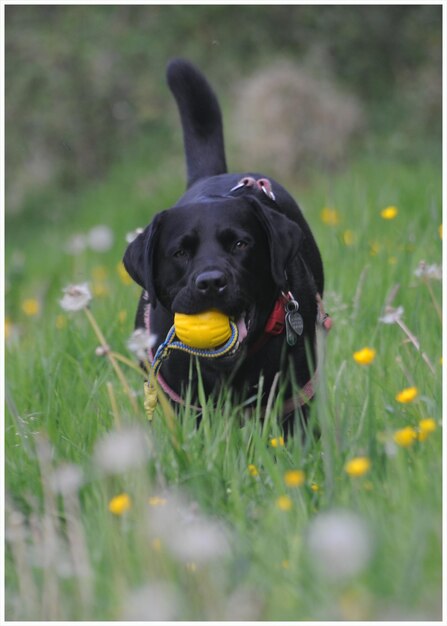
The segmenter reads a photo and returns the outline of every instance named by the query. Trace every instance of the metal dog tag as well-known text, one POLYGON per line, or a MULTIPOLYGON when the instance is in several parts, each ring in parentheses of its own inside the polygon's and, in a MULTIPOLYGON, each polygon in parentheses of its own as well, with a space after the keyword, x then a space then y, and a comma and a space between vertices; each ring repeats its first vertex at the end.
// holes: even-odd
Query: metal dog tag
POLYGON ((304 325, 303 319, 301 315, 298 310, 299 306, 298 302, 294 300, 291 300, 287 303, 286 308, 285 324, 286 326, 286 338, 287 342, 290 346, 294 346, 296 344, 298 336, 299 336, 303 333, 304 325))

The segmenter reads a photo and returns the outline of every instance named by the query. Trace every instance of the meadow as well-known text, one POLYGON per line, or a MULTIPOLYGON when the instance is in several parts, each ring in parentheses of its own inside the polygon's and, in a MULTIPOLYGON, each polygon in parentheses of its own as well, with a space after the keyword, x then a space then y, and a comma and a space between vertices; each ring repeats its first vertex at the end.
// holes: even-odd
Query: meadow
POLYGON ((186 405, 173 420, 170 409, 160 402, 151 424, 143 411, 143 378, 128 347, 139 291, 120 266, 127 233, 147 223, 156 211, 169 207, 183 191, 183 165, 161 149, 162 139, 153 138, 154 144, 118 163, 105 178, 67 199, 55 211, 48 206, 8 219, 6 234, 6 590, 5 599, 7 620, 385 620, 441 620, 442 448, 441 407, 441 173, 438 161, 420 158, 406 161, 372 150, 361 155, 341 173, 315 175, 304 184, 289 185, 314 231, 326 269, 325 305, 334 320, 325 345, 325 364, 311 418, 322 436, 283 441, 277 419, 282 402, 279 394, 263 424, 258 412, 249 420, 227 394, 214 406, 202 397, 203 420, 197 428, 194 409, 186 405), (68 313, 59 306, 64 286, 88 282, 93 298, 87 311, 68 313), (102 355, 92 318, 112 351, 102 355), (126 378, 118 378, 110 355, 126 378))

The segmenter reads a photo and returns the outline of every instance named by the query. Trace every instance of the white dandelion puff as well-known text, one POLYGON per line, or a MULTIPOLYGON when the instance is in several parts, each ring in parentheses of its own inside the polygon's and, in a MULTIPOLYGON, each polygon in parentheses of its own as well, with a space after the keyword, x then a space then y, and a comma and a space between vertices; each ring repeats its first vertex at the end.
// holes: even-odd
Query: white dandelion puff
POLYGON ((140 227, 139 227, 134 230, 127 233, 125 237, 126 243, 130 243, 136 239, 142 232, 143 234, 144 229, 140 227))
POLYGON ((59 302, 61 307, 66 311, 78 311, 84 309, 88 305, 92 298, 90 290, 87 283, 66 286, 63 290, 64 296, 59 302))
POLYGON ((83 234, 78 233, 71 236, 68 240, 65 245, 65 253, 72 255, 78 255, 82 253, 86 248, 88 244, 87 237, 83 234))
POLYGON ((371 558, 373 549, 371 533, 365 521, 355 513, 344 510, 334 510, 317 515, 309 526, 307 537, 307 547, 313 564, 322 577, 335 582, 351 578, 363 571, 371 558))
POLYGON ((87 235, 87 239, 89 247, 93 250, 97 252, 104 252, 108 250, 112 247, 114 240, 114 236, 113 232, 109 226, 103 225, 98 225, 89 230, 87 235))
POLYGON ((142 361, 148 359, 148 352, 154 345, 156 341, 156 336, 149 333, 143 328, 138 328, 133 332, 128 341, 127 344, 128 349, 136 355, 138 359, 142 361))
POLYGON ((84 481, 83 473, 80 467, 72 463, 64 463, 57 467, 50 477, 50 485, 53 492, 65 495, 71 495, 77 493, 84 481))
POLYGON ((125 608, 122 618, 126 621, 172 621, 180 619, 180 600, 178 592, 173 585, 163 582, 152 582, 129 592, 124 603, 125 608))
POLYGON ((416 277, 428 280, 442 280, 442 267, 438 265, 434 264, 429 265, 423 260, 421 260, 417 268, 414 272, 414 274, 416 277))
POLYGON ((379 317, 379 321, 385 324, 391 324, 396 323, 400 321, 402 317, 404 312, 404 307, 400 306, 396 308, 389 306, 385 307, 385 313, 383 316, 379 317))
POLYGON ((108 474, 118 474, 142 465, 147 461, 150 451, 143 429, 135 427, 109 432, 96 443, 94 453, 94 460, 99 469, 108 474))

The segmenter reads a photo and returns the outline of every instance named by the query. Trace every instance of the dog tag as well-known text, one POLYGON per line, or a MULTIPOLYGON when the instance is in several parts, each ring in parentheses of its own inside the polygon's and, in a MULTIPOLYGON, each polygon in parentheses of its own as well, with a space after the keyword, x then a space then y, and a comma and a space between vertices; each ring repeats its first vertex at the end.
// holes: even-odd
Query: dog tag
POLYGON ((286 326, 286 338, 287 342, 290 346, 294 346, 296 344, 298 336, 299 336, 303 333, 304 325, 303 319, 301 315, 298 310, 299 306, 298 302, 294 300, 291 300, 287 303, 286 308, 285 324, 286 326))

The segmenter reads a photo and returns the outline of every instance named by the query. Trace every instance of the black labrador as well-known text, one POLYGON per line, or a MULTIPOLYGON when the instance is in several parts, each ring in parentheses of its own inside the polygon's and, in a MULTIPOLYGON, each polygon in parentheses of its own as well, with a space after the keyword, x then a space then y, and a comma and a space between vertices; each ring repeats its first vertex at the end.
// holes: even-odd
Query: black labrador
MULTIPOLYGON (((238 325, 238 342, 232 352, 216 359, 199 358, 201 376, 206 394, 216 394, 222 387, 231 388, 234 398, 241 400, 261 393, 265 405, 270 392, 283 385, 285 395, 284 419, 287 429, 291 429, 294 416, 306 419, 308 403, 314 392, 316 324, 327 324, 321 302, 324 278, 321 256, 311 231, 296 202, 280 184, 262 174, 250 172, 231 174, 227 173, 220 108, 216 97, 203 75, 189 62, 177 58, 168 65, 167 76, 169 86, 176 99, 182 123, 188 175, 187 191, 172 208, 158 213, 146 228, 127 248, 123 261, 128 273, 143 289, 136 317, 136 327, 144 327, 157 337, 155 350, 163 343, 172 325, 175 313, 195 314, 210 309, 217 309, 229 316, 238 325)), ((191 384, 193 399, 197 397, 197 368, 191 366, 191 356, 176 349, 162 364, 158 381, 175 401, 182 402, 187 385, 191 384)))

